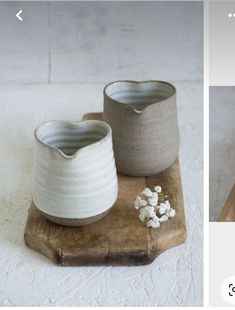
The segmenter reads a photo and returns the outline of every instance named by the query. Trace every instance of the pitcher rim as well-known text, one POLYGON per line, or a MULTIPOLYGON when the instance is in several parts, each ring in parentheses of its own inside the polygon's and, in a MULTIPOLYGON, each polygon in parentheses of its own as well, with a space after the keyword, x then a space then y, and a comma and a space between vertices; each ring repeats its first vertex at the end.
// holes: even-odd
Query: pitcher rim
POLYGON ((65 159, 74 159, 79 154, 83 151, 88 149, 89 148, 94 147, 100 144, 109 139, 112 135, 112 130, 111 128, 106 122, 98 120, 92 120, 76 121, 56 120, 48 120, 50 121, 45 121, 41 123, 35 128, 34 132, 34 136, 37 142, 38 142, 45 147, 49 149, 58 151, 61 156, 65 159), (60 123, 66 125, 70 124, 71 125, 77 125, 83 123, 87 123, 102 124, 107 129, 107 133, 104 137, 97 141, 83 147, 79 149, 74 153, 70 155, 65 154, 62 150, 57 147, 52 145, 45 142, 38 136, 38 132, 40 128, 51 125, 51 124, 60 123))
POLYGON ((141 84, 148 83, 152 82, 166 85, 170 86, 172 88, 173 92, 170 96, 160 101, 161 102, 168 100, 174 96, 176 95, 176 87, 171 83, 166 81, 160 80, 145 80, 141 81, 131 80, 115 80, 105 85, 104 89, 103 90, 103 94, 113 101, 120 103, 124 105, 125 103, 125 106, 130 108, 132 110, 138 114, 142 113, 144 111, 150 106, 154 104, 156 104, 156 102, 151 103, 142 110, 139 110, 130 105, 118 100, 114 99, 108 95, 106 90, 110 85, 118 83, 126 83, 141 84))

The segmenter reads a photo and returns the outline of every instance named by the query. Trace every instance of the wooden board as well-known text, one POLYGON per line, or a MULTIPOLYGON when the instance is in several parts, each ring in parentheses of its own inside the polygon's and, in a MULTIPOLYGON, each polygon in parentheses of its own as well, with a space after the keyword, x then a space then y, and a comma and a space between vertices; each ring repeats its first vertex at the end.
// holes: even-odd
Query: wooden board
MULTIPOLYGON (((118 199, 111 211, 101 220, 95 223, 81 227, 68 227, 57 225, 45 219, 36 208, 33 203, 31 205, 25 230, 25 242, 31 248, 45 255, 60 265, 65 266, 100 265, 142 265, 151 263, 156 257, 164 251, 185 241, 186 237, 186 229, 179 161, 178 160, 167 170, 157 176, 142 178, 131 177, 122 175, 118 175, 119 189, 118 199), (138 211, 134 209, 133 203, 137 195, 146 187, 153 189, 156 184, 161 186, 167 192, 169 200, 176 211, 176 216, 168 221, 162 224, 160 228, 156 230, 145 227, 138 217, 138 211)), ((91 113, 85 115, 83 119, 102 119, 102 113, 91 113)))
POLYGON ((235 184, 234 184, 232 189, 226 201, 224 206, 219 215, 218 220, 220 222, 234 222, 235 220, 235 184))

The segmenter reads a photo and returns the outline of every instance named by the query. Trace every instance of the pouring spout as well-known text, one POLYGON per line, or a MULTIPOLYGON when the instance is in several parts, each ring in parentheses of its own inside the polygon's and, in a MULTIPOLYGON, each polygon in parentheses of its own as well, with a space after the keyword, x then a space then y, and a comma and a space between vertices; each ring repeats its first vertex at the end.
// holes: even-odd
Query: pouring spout
POLYGON ((128 108, 134 112, 136 114, 142 114, 147 107, 148 106, 142 106, 144 105, 140 106, 129 104, 124 104, 124 106, 123 104, 124 108, 128 108))
POLYGON ((132 106, 132 110, 137 114, 142 114, 144 112, 144 108, 143 110, 139 110, 133 107, 132 106))

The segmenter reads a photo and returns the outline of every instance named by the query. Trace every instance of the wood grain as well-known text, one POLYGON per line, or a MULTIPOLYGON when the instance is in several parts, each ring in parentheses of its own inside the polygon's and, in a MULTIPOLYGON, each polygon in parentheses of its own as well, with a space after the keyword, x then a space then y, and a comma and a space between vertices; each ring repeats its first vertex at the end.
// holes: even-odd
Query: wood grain
POLYGON ((226 201, 224 206, 219 215, 218 220, 220 222, 234 222, 235 220, 235 184, 234 184, 232 189, 226 201))
MULTIPOLYGON (((156 176, 144 178, 140 178, 118 175, 119 189, 118 199, 111 211, 101 220, 93 224, 80 227, 67 227, 58 225, 51 222, 44 218, 32 203, 30 208, 27 222, 25 230, 25 242, 31 248, 45 255, 60 265, 65 266, 100 265, 142 265, 151 263, 154 259, 164 251, 185 241, 186 237, 186 230, 183 199, 181 182, 179 161, 178 160, 168 169, 162 173, 156 176), (157 184, 161 185, 163 189, 167 192, 168 198, 176 211, 176 216, 163 224, 157 230, 146 228, 138 218, 138 211, 134 210, 133 203, 134 199, 147 186, 152 189, 157 184)), ((93 113, 84 115, 84 119, 102 119, 102 113, 93 113)))

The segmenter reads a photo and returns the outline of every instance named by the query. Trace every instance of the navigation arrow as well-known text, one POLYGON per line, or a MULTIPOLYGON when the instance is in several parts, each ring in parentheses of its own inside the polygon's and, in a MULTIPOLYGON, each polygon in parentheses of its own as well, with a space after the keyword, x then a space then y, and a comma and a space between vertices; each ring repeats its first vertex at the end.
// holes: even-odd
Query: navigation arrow
POLYGON ((20 15, 22 14, 23 10, 20 10, 16 15, 16 16, 21 22, 23 19, 20 15))

